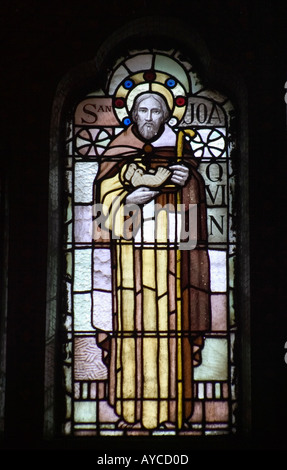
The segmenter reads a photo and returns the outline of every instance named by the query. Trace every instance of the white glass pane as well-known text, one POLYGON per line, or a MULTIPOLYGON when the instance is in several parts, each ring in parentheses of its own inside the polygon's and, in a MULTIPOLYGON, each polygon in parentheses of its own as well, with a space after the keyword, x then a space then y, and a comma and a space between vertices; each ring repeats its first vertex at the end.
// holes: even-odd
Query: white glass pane
POLYGON ((152 63, 153 55, 149 54, 140 54, 142 55, 137 55, 126 61, 126 64, 128 68, 129 68, 131 72, 138 72, 138 70, 147 70, 151 69, 152 65, 152 63))
POLYGON ((112 95, 114 94, 119 83, 128 75, 128 71, 125 67, 121 66, 114 72, 114 73, 111 81, 109 87, 109 94, 112 95))
POLYGON ((94 250, 93 257, 94 261, 93 272, 93 286, 95 289, 112 290, 111 279, 111 257, 110 250, 105 248, 98 248, 94 250))
POLYGON ((226 380, 228 376, 227 359, 227 340, 220 338, 221 339, 211 338, 206 338, 204 347, 202 351, 202 364, 194 369, 194 374, 195 380, 226 380))
POLYGON ((99 403, 99 418, 102 422, 111 423, 117 422, 119 418, 118 417, 115 413, 112 407, 108 405, 108 403, 104 401, 103 401, 99 403))
POLYGON ((210 266, 211 276, 211 290, 214 292, 226 292, 226 253, 223 251, 209 250, 209 254, 211 267, 210 266))
POLYGON ((92 221, 92 206, 77 206, 77 204, 74 208, 74 230, 75 242, 90 243, 92 239, 92 230, 93 226, 92 221))
POLYGON ((79 162, 75 164, 75 179, 74 194, 74 198, 75 202, 92 202, 93 198, 93 184, 98 168, 98 164, 95 162, 79 162))
POLYGON ((145 220, 143 223, 143 241, 146 242, 150 242, 150 243, 155 241, 155 221, 153 220, 145 220))
MULTIPOLYGON (((102 360, 102 353, 101 349, 97 346, 95 337, 79 337, 75 339, 75 363, 74 368, 75 380, 81 380, 85 381, 92 380, 103 380, 107 378, 107 370, 102 360)), ((87 384, 82 384, 86 386, 82 390, 82 397, 85 398, 84 393, 89 394, 87 384)))
POLYGON ((112 331, 112 294, 108 292, 98 291, 93 291, 93 326, 102 330, 108 331, 112 331))

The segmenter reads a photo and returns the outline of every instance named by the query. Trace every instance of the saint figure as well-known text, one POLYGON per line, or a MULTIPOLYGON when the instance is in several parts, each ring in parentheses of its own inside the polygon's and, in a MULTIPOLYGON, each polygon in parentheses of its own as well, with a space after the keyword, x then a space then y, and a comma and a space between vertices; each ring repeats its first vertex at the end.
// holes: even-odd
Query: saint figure
POLYGON ((100 224, 96 213, 94 238, 97 246, 107 247, 111 250, 112 267, 112 306, 113 328, 111 332, 97 331, 97 342, 103 353, 103 359, 108 369, 108 401, 119 418, 119 425, 151 430, 161 427, 173 427, 177 429, 188 426, 193 412, 193 368, 200 364, 201 350, 204 346, 204 333, 210 329, 209 261, 208 256, 204 182, 197 169, 198 164, 187 141, 178 155, 178 135, 168 124, 172 112, 164 96, 156 92, 149 93, 143 92, 135 98, 129 127, 116 136, 102 156, 95 184, 95 203, 101 207, 103 217, 100 224), (179 233, 184 225, 185 235, 191 231, 189 214, 190 206, 197 206, 196 242, 192 249, 181 249, 179 233))

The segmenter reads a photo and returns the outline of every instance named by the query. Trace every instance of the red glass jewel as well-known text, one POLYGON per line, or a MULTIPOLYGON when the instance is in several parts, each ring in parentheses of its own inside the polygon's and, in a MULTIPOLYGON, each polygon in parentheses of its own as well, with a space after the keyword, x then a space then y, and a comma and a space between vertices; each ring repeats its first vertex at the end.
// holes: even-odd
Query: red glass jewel
POLYGON ((175 101, 177 106, 179 106, 180 107, 185 105, 186 101, 185 97, 179 96, 178 96, 175 101))
POLYGON ((151 71, 146 71, 143 76, 146 81, 154 81, 156 77, 156 73, 154 71, 150 70, 151 71))
POLYGON ((124 100, 120 98, 117 98, 115 101, 115 106, 118 108, 123 108, 125 104, 124 100))

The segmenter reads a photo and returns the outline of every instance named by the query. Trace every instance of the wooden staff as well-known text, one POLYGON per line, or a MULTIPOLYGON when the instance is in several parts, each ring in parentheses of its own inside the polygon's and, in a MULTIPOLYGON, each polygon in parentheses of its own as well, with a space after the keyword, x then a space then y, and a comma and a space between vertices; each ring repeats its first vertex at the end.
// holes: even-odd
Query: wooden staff
MULTIPOLYGON (((182 429, 183 419, 183 401, 182 364, 182 348, 181 327, 182 329, 181 314, 182 314, 181 309, 182 304, 181 299, 181 255, 180 250, 177 250, 177 265, 176 269, 177 277, 177 321, 177 380, 178 401, 177 412, 177 423, 178 429, 182 429)), ((177 162, 181 164, 183 153, 184 141, 187 135, 191 138, 196 136, 196 132, 191 129, 183 129, 178 132, 177 139, 177 162)), ((180 197, 180 193, 178 191, 177 196, 177 204, 181 203, 180 197)))

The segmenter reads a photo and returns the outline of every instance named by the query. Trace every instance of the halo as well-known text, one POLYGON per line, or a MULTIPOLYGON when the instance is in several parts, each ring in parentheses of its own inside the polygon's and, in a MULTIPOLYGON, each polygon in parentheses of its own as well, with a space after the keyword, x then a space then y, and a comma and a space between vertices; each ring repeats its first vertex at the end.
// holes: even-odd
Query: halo
MULTIPOLYGON (((139 95, 148 92, 155 93, 163 97, 167 104, 171 114, 169 124, 173 126, 179 123, 185 114, 187 102, 188 87, 189 83, 185 70, 172 58, 158 54, 156 54, 151 62, 150 67, 135 73, 129 73, 128 68, 124 69, 125 64, 121 63, 119 67, 114 73, 114 78, 118 82, 116 87, 113 80, 114 93, 113 102, 114 106, 114 110, 120 122, 126 127, 131 123, 131 112, 135 98, 139 95), (169 70, 178 72, 179 68, 181 81, 175 76, 168 72, 169 70), (158 70, 161 68, 166 70, 158 70), (125 69, 126 73, 123 73, 125 69)), ((137 64, 139 69, 141 63, 139 59, 141 54, 137 54, 137 64)), ((127 63, 131 59, 126 59, 127 63)))

